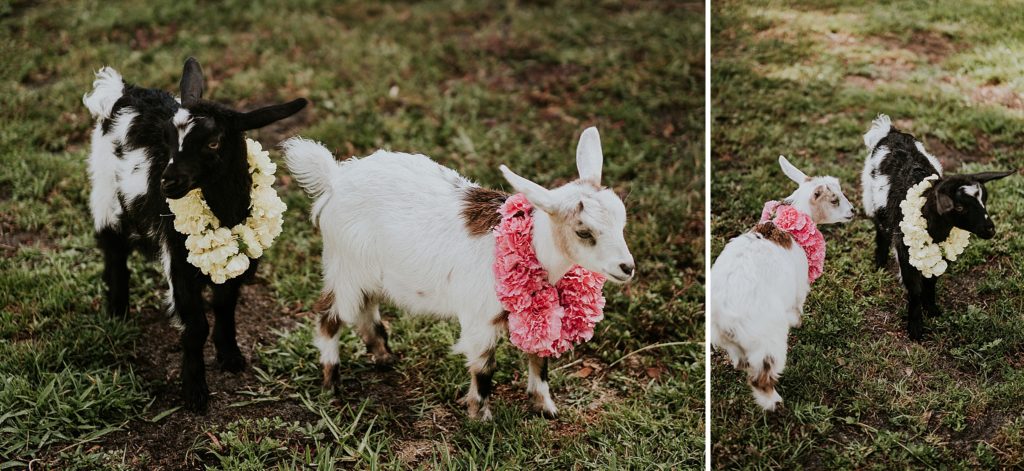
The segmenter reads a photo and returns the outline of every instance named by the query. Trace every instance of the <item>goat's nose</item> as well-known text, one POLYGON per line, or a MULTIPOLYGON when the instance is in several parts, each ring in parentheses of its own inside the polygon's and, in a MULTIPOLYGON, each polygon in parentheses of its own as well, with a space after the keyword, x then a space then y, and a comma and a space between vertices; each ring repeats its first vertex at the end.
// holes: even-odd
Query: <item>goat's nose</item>
POLYGON ((622 272, 628 276, 632 276, 634 272, 635 266, 632 264, 622 263, 618 266, 622 272))
POLYGON ((178 186, 182 183, 183 177, 176 175, 164 175, 162 179, 162 186, 165 188, 172 188, 178 186))

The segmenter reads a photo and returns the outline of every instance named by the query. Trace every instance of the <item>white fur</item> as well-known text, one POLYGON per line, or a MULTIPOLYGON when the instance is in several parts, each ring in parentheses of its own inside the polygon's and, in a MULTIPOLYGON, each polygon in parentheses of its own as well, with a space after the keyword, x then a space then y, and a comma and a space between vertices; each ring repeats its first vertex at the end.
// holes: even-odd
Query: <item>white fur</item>
POLYGON ((871 127, 868 132, 864 135, 864 142, 869 151, 874 149, 880 141, 890 133, 891 127, 891 120, 886 114, 879 114, 873 122, 871 127))
POLYGON ((188 133, 190 132, 194 125, 194 121, 189 112, 186 108, 179 108, 173 117, 172 121, 177 130, 179 146, 179 151, 183 150, 183 142, 188 133))
MULTIPOLYGON (((709 275, 709 299, 708 318, 711 343, 727 352, 734 367, 742 363, 747 365, 748 378, 755 378, 765 373, 775 381, 785 368, 789 328, 800 325, 804 302, 809 292, 808 263, 803 249, 795 242, 785 248, 754 233, 747 233, 731 240, 715 261, 709 275), (772 365, 770 371, 762 372, 766 361, 772 365)), ((849 221, 853 216, 852 205, 843 194, 836 179, 832 177, 808 177, 780 155, 780 164, 785 174, 800 186, 785 201, 805 214, 812 215, 812 197, 819 187, 826 186, 840 199, 840 205, 827 207, 817 224, 824 224, 849 221)), ((781 400, 776 390, 765 392, 752 387, 757 404, 764 409, 772 411, 781 400)))
POLYGON ((93 90, 83 96, 83 102, 94 119, 109 118, 116 101, 123 95, 123 81, 121 75, 114 69, 110 67, 103 67, 95 74, 96 79, 93 83, 93 90))
POLYGON ((919 141, 915 141, 915 145, 918 151, 924 155, 940 177, 943 175, 943 171, 942 166, 939 160, 934 156, 925 150, 923 144, 919 141))
MULTIPOLYGON (((304 189, 315 198, 311 216, 323 234, 323 269, 326 288, 335 294, 331 313, 358 330, 369 322, 368 314, 360 307, 366 294, 385 297, 411 314, 459 320, 462 332, 452 351, 464 354, 471 373, 485 368, 486 353, 494 348, 502 330, 493 320, 504 310, 495 293, 494 261, 495 241, 492 235, 470 235, 461 216, 465 192, 477 185, 425 156, 379 150, 370 156, 338 163, 327 149, 312 141, 294 137, 283 144, 287 167, 304 189)), ((539 210, 534 212, 534 246, 537 256, 553 281, 559 279, 574 263, 609 275, 615 281, 629 280, 617 266, 634 263, 622 235, 625 222, 625 208, 612 191, 574 182, 550 191, 501 167, 516 190, 524 193, 539 210), (554 243, 558 226, 552 215, 578 207, 582 201, 585 209, 578 219, 600 233, 594 250, 566 254, 554 243)), ((597 162, 593 161, 596 130, 581 137, 581 147, 585 149, 582 166, 590 178, 600 175, 600 143, 596 140, 597 162)), ((324 360, 336 359, 336 339, 316 339, 324 360)), ((476 392, 471 390, 467 398, 472 401, 476 392)))
POLYGON ((964 193, 977 199, 982 208, 986 208, 984 202, 982 198, 982 189, 980 184, 974 184, 970 185, 962 186, 961 189, 964 193))
POLYGON ((870 151, 868 159, 866 159, 864 168, 861 176, 863 205, 865 213, 868 217, 873 217, 876 211, 886 206, 891 183, 886 175, 876 172, 882 162, 889 155, 889 149, 883 145, 870 151))

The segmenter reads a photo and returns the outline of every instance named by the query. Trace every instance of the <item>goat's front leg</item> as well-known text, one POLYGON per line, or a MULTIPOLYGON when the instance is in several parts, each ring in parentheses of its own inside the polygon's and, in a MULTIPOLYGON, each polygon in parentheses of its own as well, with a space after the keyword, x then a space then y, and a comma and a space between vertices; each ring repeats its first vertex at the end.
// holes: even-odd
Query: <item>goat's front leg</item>
POLYGON ((548 358, 542 357, 532 354, 527 354, 528 368, 527 393, 531 402, 530 401, 531 410, 549 419, 553 419, 557 417, 557 409, 550 395, 548 380, 549 364, 548 358))
POLYGON ((209 392, 205 376, 205 368, 203 350, 209 331, 209 326, 205 315, 202 294, 203 285, 198 281, 198 271, 184 260, 172 262, 174 314, 179 318, 184 328, 181 334, 182 356, 181 380, 184 406, 191 411, 201 413, 205 412, 208 404, 209 392))
POLYGON ((236 332, 235 313, 240 290, 242 284, 240 276, 219 285, 213 285, 211 305, 215 315, 215 323, 213 331, 213 339, 216 349, 217 362, 223 371, 238 372, 244 369, 246 361, 237 343, 236 332))
POLYGON ((924 289, 923 277, 921 273, 909 263, 909 251, 905 245, 901 244, 897 249, 897 255, 901 271, 901 277, 907 293, 908 307, 907 306, 908 326, 908 335, 912 340, 919 341, 923 339, 922 296, 924 289))
POLYGON ((465 354, 467 359, 466 363, 471 377, 470 389, 461 402, 466 404, 469 418, 487 421, 493 417, 489 407, 489 399, 493 386, 492 381, 493 373, 496 368, 495 359, 495 352, 497 336, 494 327, 489 324, 485 326, 467 325, 463 323, 461 336, 454 350, 465 354))
POLYGON ((925 312, 930 317, 939 317, 942 313, 940 309, 937 305, 936 296, 936 287, 938 279, 937 275, 932 277, 923 279, 922 301, 925 312))
POLYGON ((103 279, 106 286, 106 305, 107 313, 112 316, 127 317, 129 301, 129 284, 130 274, 127 264, 130 253, 130 247, 127 237, 113 228, 107 227, 97 232, 96 236, 98 244, 104 256, 104 264, 103 279))

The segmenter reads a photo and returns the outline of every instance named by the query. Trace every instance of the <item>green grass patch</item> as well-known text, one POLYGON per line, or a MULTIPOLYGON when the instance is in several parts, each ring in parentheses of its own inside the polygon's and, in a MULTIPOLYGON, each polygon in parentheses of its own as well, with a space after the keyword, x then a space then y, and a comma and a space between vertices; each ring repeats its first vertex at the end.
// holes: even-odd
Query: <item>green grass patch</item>
MULTIPOLYGON (((785 409, 765 415, 754 403, 743 377, 717 352, 712 358, 712 464, 717 468, 953 468, 1021 465, 1018 424, 1024 328, 1020 325, 1022 279, 1019 268, 1024 260, 1015 222, 1023 216, 1024 180, 1013 177, 991 184, 989 209, 1000 233, 990 241, 973 240, 966 253, 939 282, 939 301, 946 315, 925 321, 929 336, 923 343, 910 342, 905 333, 905 295, 895 271, 873 269, 873 224, 863 217, 845 225, 823 227, 829 252, 824 276, 815 283, 806 304, 803 326, 791 332, 787 367, 780 384, 785 409)), ((1016 61, 1006 61, 1002 47, 1012 48, 1024 35, 1019 15, 983 2, 951 2, 880 4, 862 2, 714 3, 712 26, 712 254, 718 254, 728 240, 753 226, 765 201, 787 196, 794 188, 777 167, 776 156, 783 154, 809 174, 838 176, 848 197, 859 207, 860 174, 865 156, 862 136, 877 113, 888 113, 901 128, 913 133, 954 173, 1018 167, 1024 153, 1018 149, 1024 132, 1020 106, 1011 98, 1022 93, 1016 61)))
POLYGON ((3 464, 71 469, 226 468, 386 468, 419 467, 701 468, 703 434, 703 9, 688 4, 555 2, 497 5, 471 2, 396 4, 295 0, 284 2, 105 2, 73 0, 56 4, 0 3, 0 108, 5 119, 0 132, 0 451, 3 464), (239 323, 250 369, 239 376, 213 372, 212 352, 207 351, 215 411, 200 419, 179 409, 176 334, 159 319, 164 282, 155 262, 132 258, 131 320, 122 323, 102 316, 101 257, 93 242, 86 159, 92 123, 81 101, 99 67, 110 64, 135 83, 175 91, 184 57, 195 54, 206 70, 209 98, 247 110, 304 95, 313 104, 294 119, 251 133, 269 149, 293 134, 319 139, 341 155, 366 155, 378 148, 424 153, 489 187, 506 187, 497 168, 502 162, 534 180, 554 186, 575 177, 574 150, 579 133, 589 124, 600 127, 606 159, 604 181, 624 195, 630 217, 626 235, 640 270, 635 284, 607 288, 608 307, 593 341, 552 365, 552 388, 563 417, 549 422, 526 413, 524 359, 506 345, 499 350, 494 424, 470 424, 456 401, 469 384, 462 358, 448 351, 459 333, 456 325, 406 317, 387 306, 393 348, 403 357, 394 372, 375 371, 350 331, 343 335, 343 387, 335 394, 320 391, 318 357, 310 342, 309 310, 320 291, 320 236, 308 221, 309 199, 282 175, 279 191, 289 207, 283 234, 268 252, 240 310, 239 323), (661 344, 614 365, 610 364, 644 347, 661 344))

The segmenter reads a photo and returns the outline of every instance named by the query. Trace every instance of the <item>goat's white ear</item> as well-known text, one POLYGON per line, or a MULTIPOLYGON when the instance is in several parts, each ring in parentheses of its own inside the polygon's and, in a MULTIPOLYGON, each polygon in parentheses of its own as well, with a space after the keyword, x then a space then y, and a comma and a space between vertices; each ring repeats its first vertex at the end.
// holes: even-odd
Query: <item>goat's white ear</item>
POLYGON ((590 127, 583 131, 578 144, 576 155, 576 159, 579 176, 581 180, 596 186, 600 185, 603 162, 603 156, 599 134, 596 127, 590 127))
POLYGON ((784 156, 780 155, 779 158, 779 163, 785 175, 797 184, 801 184, 810 179, 805 174, 790 163, 784 156))
POLYGON ((514 173, 506 165, 501 165, 500 169, 504 177, 512 186, 516 192, 521 193, 535 206, 546 212, 552 213, 557 210, 549 190, 533 182, 514 173))

